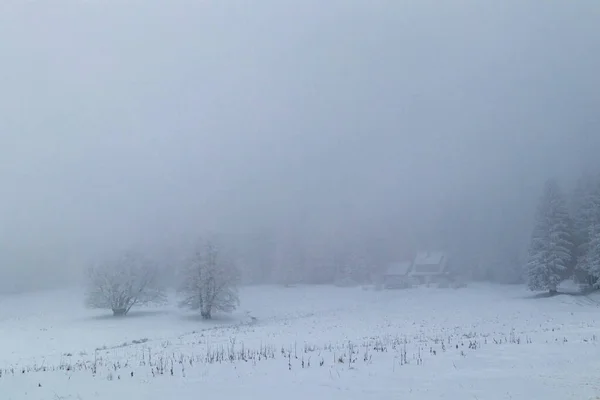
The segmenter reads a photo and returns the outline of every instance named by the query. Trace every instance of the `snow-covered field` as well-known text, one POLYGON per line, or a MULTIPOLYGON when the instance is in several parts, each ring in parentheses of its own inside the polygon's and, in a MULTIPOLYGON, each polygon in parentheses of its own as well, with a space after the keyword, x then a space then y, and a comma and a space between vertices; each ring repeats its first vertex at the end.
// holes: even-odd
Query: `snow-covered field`
POLYGON ((242 307, 236 314, 207 323, 174 307, 136 310, 127 318, 112 318, 108 313, 84 310, 79 292, 51 292, 0 297, 0 399, 108 399, 112 400, 193 399, 376 399, 507 399, 582 400, 600 398, 600 297, 559 296, 552 298, 534 298, 522 286, 474 285, 460 290, 423 288, 394 291, 370 291, 359 288, 338 288, 323 286, 285 288, 264 286, 241 290, 242 307))

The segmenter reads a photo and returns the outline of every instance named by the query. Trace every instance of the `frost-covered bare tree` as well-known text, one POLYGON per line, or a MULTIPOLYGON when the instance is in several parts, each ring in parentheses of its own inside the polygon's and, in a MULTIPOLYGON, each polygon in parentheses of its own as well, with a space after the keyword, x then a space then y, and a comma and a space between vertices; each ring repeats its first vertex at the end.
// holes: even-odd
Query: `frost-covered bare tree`
POLYGON ((166 302, 166 297, 164 288, 161 284, 158 267, 140 255, 130 252, 119 255, 115 260, 92 266, 88 271, 87 289, 85 303, 90 308, 111 309, 114 316, 125 316, 133 306, 166 302))
POLYGON ((239 304, 239 298, 237 288, 240 278, 239 272, 234 264, 226 259, 219 251, 213 240, 207 240, 197 249, 182 275, 183 280, 179 289, 179 293, 183 298, 179 305, 194 310, 199 310, 203 319, 211 319, 214 311, 231 312, 236 309, 239 304))

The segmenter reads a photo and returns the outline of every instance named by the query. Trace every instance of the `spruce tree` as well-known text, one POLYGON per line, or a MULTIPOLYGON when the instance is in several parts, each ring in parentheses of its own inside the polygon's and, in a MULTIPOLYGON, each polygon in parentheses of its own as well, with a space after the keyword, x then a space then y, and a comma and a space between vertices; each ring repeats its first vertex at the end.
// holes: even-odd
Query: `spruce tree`
POLYGON ((598 286, 600 278, 600 177, 591 184, 585 199, 586 201, 582 205, 582 209, 579 213, 585 216, 579 224, 582 233, 580 237, 585 239, 579 247, 578 262, 577 266, 579 270, 584 272, 588 276, 590 284, 598 286))
POLYGON ((595 282, 595 278, 591 276, 588 271, 588 258, 590 247, 591 235, 593 227, 594 203, 595 189, 594 191, 595 181, 590 173, 585 173, 578 181, 572 199, 573 224, 574 230, 573 235, 574 249, 574 253, 576 261, 575 276, 578 281, 592 284, 595 282))
POLYGON ((556 294, 559 283, 568 275, 573 259, 573 251, 572 224, 570 219, 566 202, 557 182, 551 179, 546 182, 541 200, 538 207, 529 250, 529 260, 527 266, 528 285, 530 290, 537 291, 547 290, 552 294, 556 294))
POLYGON ((597 289, 600 285, 600 224, 596 223, 592 230, 591 234, 591 238, 586 256, 585 270, 590 278, 592 285, 597 289))

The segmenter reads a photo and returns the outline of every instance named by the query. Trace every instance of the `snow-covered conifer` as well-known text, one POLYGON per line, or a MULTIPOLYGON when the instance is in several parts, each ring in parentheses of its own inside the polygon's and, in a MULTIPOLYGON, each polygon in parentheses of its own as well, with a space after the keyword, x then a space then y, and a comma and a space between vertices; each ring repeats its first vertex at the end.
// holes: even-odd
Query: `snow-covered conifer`
POLYGON ((576 223, 578 242, 578 255, 577 270, 584 272, 587 276, 590 284, 598 285, 600 278, 600 177, 588 183, 586 193, 578 209, 576 223))
POLYGON ((557 182, 553 180, 548 180, 545 185, 543 194, 538 207, 529 250, 529 260, 527 266, 528 285, 531 290, 548 290, 551 294, 556 293, 558 285, 568 274, 573 258, 572 224, 569 215, 566 202, 557 182))
POLYGON ((591 229, 590 240, 587 253, 586 254, 584 268, 590 278, 591 283, 597 288, 600 286, 600 223, 596 223, 591 229))
POLYGON ((574 232, 573 239, 576 262, 575 277, 581 282, 593 283, 594 279, 588 274, 588 256, 590 241, 590 235, 593 223, 594 195, 594 188, 595 184, 593 176, 589 174, 584 174, 578 181, 575 188, 572 199, 573 224, 574 232))

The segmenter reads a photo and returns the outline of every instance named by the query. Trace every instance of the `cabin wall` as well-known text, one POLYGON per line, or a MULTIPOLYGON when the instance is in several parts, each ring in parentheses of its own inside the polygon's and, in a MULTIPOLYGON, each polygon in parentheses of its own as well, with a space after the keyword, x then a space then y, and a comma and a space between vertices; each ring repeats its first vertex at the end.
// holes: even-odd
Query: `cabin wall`
POLYGON ((383 281, 384 287, 387 289, 399 289, 411 287, 410 281, 409 277, 405 276, 397 275, 385 275, 383 281))

